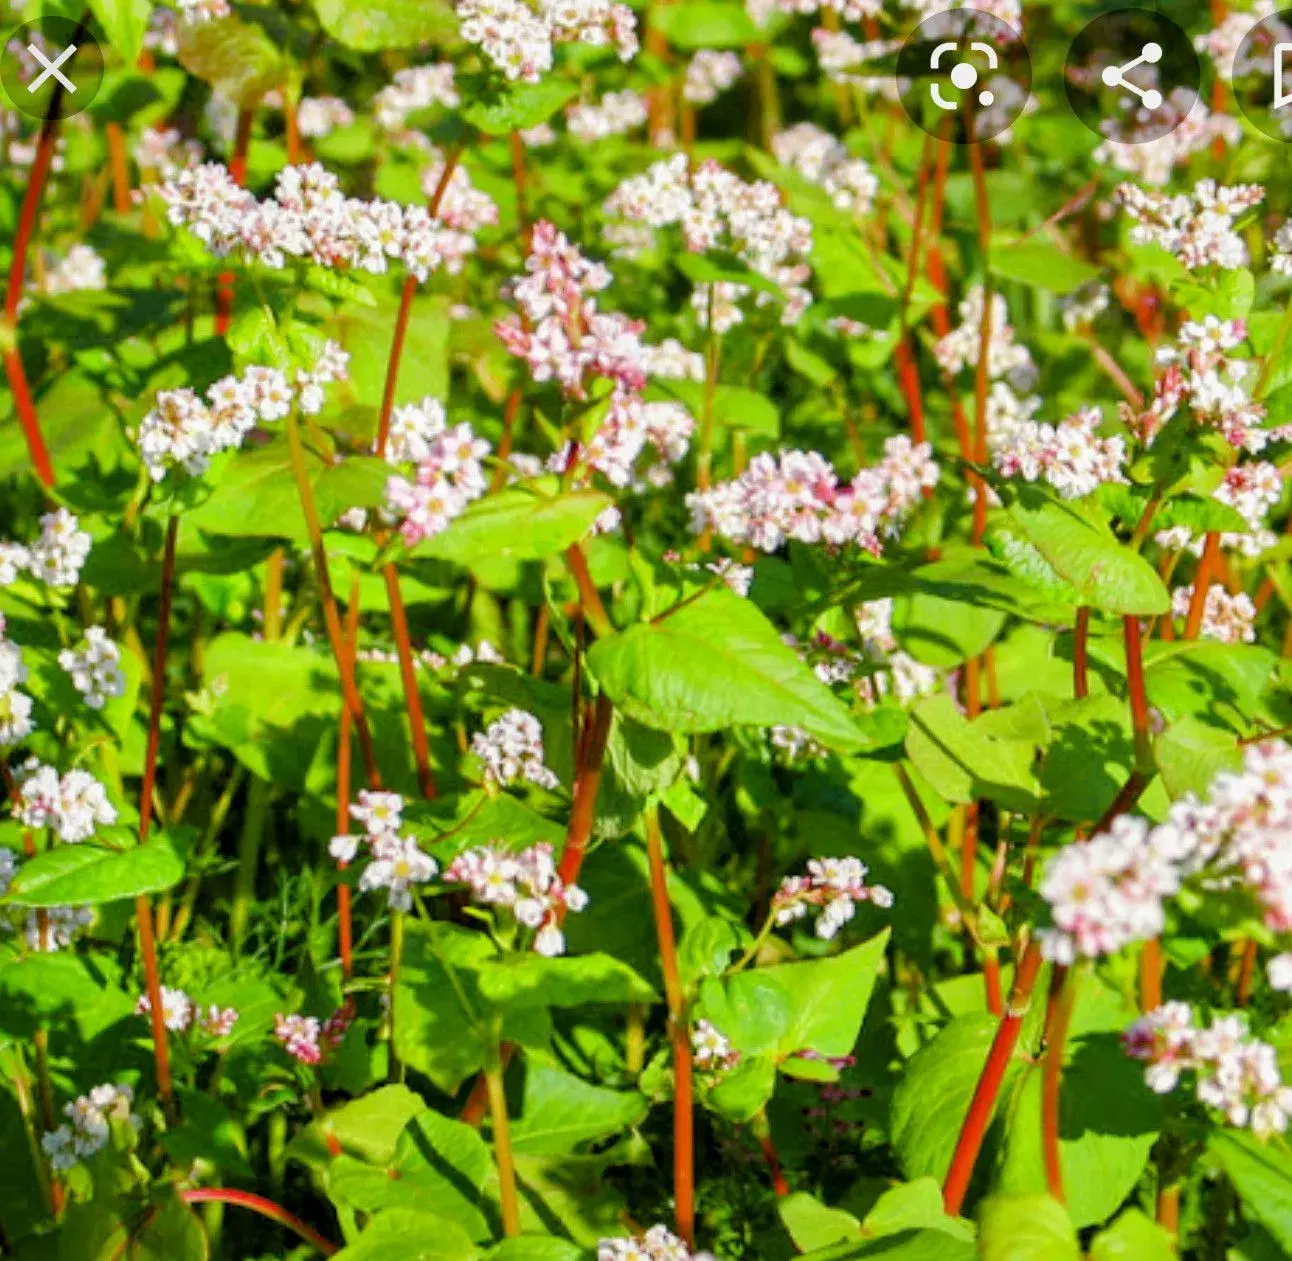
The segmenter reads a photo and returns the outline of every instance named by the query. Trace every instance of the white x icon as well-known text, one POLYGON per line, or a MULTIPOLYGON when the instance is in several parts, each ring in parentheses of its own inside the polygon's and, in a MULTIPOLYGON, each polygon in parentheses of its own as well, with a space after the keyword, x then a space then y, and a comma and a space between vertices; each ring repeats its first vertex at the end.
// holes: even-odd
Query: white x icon
POLYGON ((52 63, 47 59, 42 50, 33 43, 27 46, 27 50, 45 69, 28 87, 29 93, 33 94, 38 91, 46 79, 52 76, 71 94, 77 90, 73 82, 61 73, 60 68, 75 52, 77 46, 73 44, 64 49, 52 63))

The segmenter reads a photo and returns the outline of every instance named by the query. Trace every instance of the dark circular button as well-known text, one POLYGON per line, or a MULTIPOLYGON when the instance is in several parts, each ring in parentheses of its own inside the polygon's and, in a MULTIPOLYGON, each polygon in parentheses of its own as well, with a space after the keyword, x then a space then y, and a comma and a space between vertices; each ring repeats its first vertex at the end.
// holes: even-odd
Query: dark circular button
POLYGON ((1285 10, 1266 17, 1252 26, 1240 44, 1234 59, 1231 81, 1234 99, 1249 122, 1269 138, 1285 143, 1292 142, 1292 10, 1285 10))
POLYGON ((1092 133, 1120 144, 1144 144, 1163 138, 1183 123, 1198 100, 1201 73, 1199 58, 1187 34, 1171 20, 1154 11, 1131 8, 1105 13, 1085 26, 1071 45, 1065 64, 1065 88, 1071 108, 1092 133))
POLYGON ((971 144, 990 139, 1010 128, 1026 106, 1031 86, 1031 62, 1019 31, 993 15, 970 7, 935 14, 921 22, 904 43, 897 57, 896 73, 901 101, 910 119, 927 132, 957 144, 971 144))
POLYGON ((19 26, 9 34, 0 52, 0 84, 11 105, 22 114, 42 120, 52 115, 61 119, 80 113, 91 105, 102 84, 104 73, 104 60, 101 46, 89 24, 60 17, 48 16, 19 26))

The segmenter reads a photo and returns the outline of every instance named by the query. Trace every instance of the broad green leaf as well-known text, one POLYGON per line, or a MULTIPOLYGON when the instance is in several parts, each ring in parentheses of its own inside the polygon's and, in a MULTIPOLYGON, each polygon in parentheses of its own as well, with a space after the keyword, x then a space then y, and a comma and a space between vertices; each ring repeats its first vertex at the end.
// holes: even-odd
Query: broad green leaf
POLYGON ((649 1108, 644 1096, 634 1091, 619 1091, 593 1085, 555 1066, 530 1061, 526 1063, 523 1100, 520 1112, 512 1121, 512 1138, 517 1153, 539 1155, 561 1155, 571 1153, 583 1144, 610 1136, 641 1122, 649 1108))
POLYGON ((1207 1157, 1227 1174, 1235 1186, 1245 1212, 1267 1229, 1284 1250, 1292 1252, 1292 1156, 1288 1151, 1286 1141, 1279 1137, 1263 1142, 1246 1131, 1222 1129, 1212 1135, 1207 1148, 1207 1157))
POLYGON ((983 1203, 979 1219, 979 1255, 982 1261, 1081 1261, 1082 1254, 1072 1222, 1063 1206, 1044 1193, 1028 1195, 991 1197, 983 1203))
POLYGON ((589 666, 616 706, 647 726, 678 732, 720 731, 736 725, 768 726, 778 724, 799 726, 830 747, 853 750, 863 745, 864 736, 843 706, 784 643, 775 628, 754 605, 723 589, 710 591, 651 623, 642 623, 597 642, 588 653, 589 666))
POLYGON ((858 1244, 844 1242, 831 1245, 803 1255, 800 1261, 974 1261, 975 1251, 972 1243, 950 1237, 943 1232, 932 1230, 909 1230, 858 1244))
MULTIPOLYGON (((774 402, 765 395, 741 386, 719 384, 713 389, 712 412, 714 425, 742 430, 772 439, 780 436, 780 414, 774 402)), ((698 422, 703 417, 705 406, 705 386, 703 382, 679 380, 660 383, 656 389, 660 396, 671 396, 686 406, 698 422)))
POLYGON ((1147 616, 1161 614, 1170 608, 1170 595, 1151 564, 1127 545, 1119 542, 1109 529, 1090 511, 1068 501, 1059 501, 1029 490, 1007 512, 1033 547, 1061 580, 1073 588, 1083 604, 1114 614, 1147 616))
POLYGON ((585 1250, 566 1240, 554 1237, 523 1234, 517 1238, 503 1241, 485 1255, 485 1261, 586 1261, 587 1254, 585 1250))
POLYGON ((740 4, 719 0, 689 0, 684 6, 659 5, 651 14, 651 26, 660 30, 675 47, 688 50, 706 48, 742 48, 749 44, 758 42, 761 37, 760 30, 740 4))
MULTIPOLYGON (((942 668, 950 668, 982 653, 999 634, 1006 620, 1006 612, 988 605, 968 603, 954 594, 946 596, 923 590, 908 596, 899 596, 894 600, 892 615, 893 632, 900 645, 919 661, 942 668)), ((958 561, 946 561, 924 566, 914 572, 916 578, 935 584, 945 576, 959 576, 962 568, 958 561)))
POLYGON ((1168 793, 1174 799, 1191 792, 1200 797, 1205 796, 1213 779, 1221 770, 1235 770, 1241 765, 1242 757, 1235 735, 1193 716, 1187 716, 1170 725, 1154 742, 1154 758, 1168 793))
POLYGON ((480 964, 478 973, 481 993, 497 1005, 514 1009, 530 1007, 571 1007, 600 1003, 653 1002, 657 996, 651 986, 633 969, 610 955, 599 953, 548 958, 534 953, 509 955, 500 960, 480 964))
POLYGON ((893 1187, 882 1194, 867 1214, 862 1225, 865 1235, 884 1236, 912 1229, 936 1230, 966 1241, 973 1241, 973 1228, 964 1219, 950 1216, 945 1212, 940 1184, 933 1177, 922 1177, 893 1187))
POLYGON ((750 267, 734 255, 721 255, 682 253, 676 260, 676 267, 694 284, 729 284, 742 286, 754 291, 777 295, 782 291, 776 283, 750 267))
POLYGON ((557 554, 585 536, 597 518, 613 501, 605 493, 589 489, 548 496, 527 488, 513 487, 479 500, 451 524, 448 529, 417 546, 416 553, 451 561, 469 567, 501 557, 522 560, 534 560, 557 554))
POLYGON ((254 1173, 248 1161, 245 1133, 223 1102, 195 1090, 181 1090, 179 1094, 182 1111, 182 1123, 160 1135, 160 1143, 176 1166, 189 1166, 200 1159, 223 1173, 245 1178, 254 1178, 254 1173))
POLYGON ((1171 1234, 1138 1210, 1132 1208, 1123 1213, 1110 1227, 1096 1236, 1091 1246, 1090 1261, 1173 1261, 1177 1254, 1171 1234))
POLYGON ((348 1154, 378 1164, 387 1163, 393 1159, 398 1138, 410 1120, 424 1110, 425 1106, 421 1098, 404 1085, 392 1084, 380 1088, 329 1111, 299 1134, 289 1146, 289 1155, 320 1169, 332 1158, 327 1141, 331 1137, 348 1154))
POLYGON ((842 1240, 859 1238, 862 1224, 855 1216, 845 1211, 828 1207, 807 1192, 797 1192, 779 1201, 777 1205, 782 1221, 798 1249, 805 1252, 830 1245, 842 1240))
POLYGON ((1049 706, 1047 716, 1053 728, 1037 775, 1045 792, 1044 804, 1046 813, 1074 821, 1098 819, 1120 791, 1133 761, 1133 743, 1128 709, 1122 698, 1101 694, 1049 706))
POLYGON ((400 1261, 474 1261, 481 1256, 480 1250, 458 1224, 445 1218, 410 1208, 397 1207, 387 1209, 372 1218, 356 1241, 337 1253, 338 1261, 386 1261, 397 1256, 400 1261))
MULTIPOLYGON (((392 334, 398 309, 393 297, 382 298, 376 307, 359 309, 349 301, 340 306, 326 327, 328 335, 334 337, 351 356, 348 381, 342 388, 356 405, 376 410, 381 406, 390 354, 392 334)), ((446 301, 440 296, 420 293, 413 299, 395 396, 396 405, 417 402, 428 396, 443 400, 448 395, 448 349, 451 324, 446 301)))
POLYGON ((1038 239, 1004 240, 994 245, 991 256, 991 269, 998 277, 1061 294, 1068 294, 1097 279, 1101 274, 1098 268, 1070 254, 1051 242, 1038 239))
POLYGON ((468 123, 489 135, 501 135, 533 127, 546 120, 575 96, 579 90, 574 83, 550 76, 535 83, 513 82, 501 88, 491 85, 473 93, 461 110, 461 115, 468 123))
POLYGON ((315 8, 321 25, 328 35, 346 47, 362 52, 410 48, 428 43, 441 44, 451 40, 456 33, 457 23, 451 5, 442 0, 367 0, 362 4, 354 4, 344 0, 315 0, 315 8))
POLYGON ((280 88, 288 71, 279 49, 260 26, 230 16, 211 21, 179 24, 179 61, 190 73, 206 81, 239 106, 250 108, 269 91, 280 88))
POLYGON ((138 61, 153 8, 151 0, 89 0, 90 9, 112 48, 126 66, 134 66, 138 61))
POLYGON ((173 837, 159 833, 142 846, 112 850, 91 842, 56 845, 23 864, 3 900, 10 905, 26 907, 91 906, 167 889, 178 883, 185 875, 185 850, 173 837))

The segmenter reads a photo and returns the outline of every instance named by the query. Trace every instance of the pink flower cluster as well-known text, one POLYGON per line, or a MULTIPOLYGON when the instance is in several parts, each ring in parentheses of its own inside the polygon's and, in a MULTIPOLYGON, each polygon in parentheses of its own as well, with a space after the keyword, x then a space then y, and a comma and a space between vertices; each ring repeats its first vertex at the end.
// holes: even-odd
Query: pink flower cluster
POLYGON ((784 926, 806 917, 811 909, 817 913, 814 934, 825 940, 831 940, 854 915, 857 902, 870 902, 882 908, 893 906, 893 895, 885 886, 865 884, 868 867, 857 857, 810 859, 807 864, 807 875, 787 877, 773 896, 771 909, 775 924, 784 926))
POLYGON ((361 842, 368 846, 369 859, 360 877, 359 889, 364 892, 383 887, 388 891, 388 904, 393 911, 406 911, 412 906, 412 886, 428 882, 438 873, 438 864, 422 851, 414 838, 401 835, 403 798, 395 793, 361 790, 357 802, 350 806, 350 815, 366 829, 363 836, 348 833, 334 836, 329 843, 329 854, 344 867, 356 859, 361 842))
MULTIPOLYGON (((1225 643, 1251 643, 1257 638, 1254 625, 1258 610, 1251 598, 1243 591, 1232 596, 1222 584, 1211 584, 1206 593, 1199 632, 1202 637, 1225 643)), ((1178 619, 1186 619, 1193 601, 1195 586, 1191 584, 1175 589, 1172 594, 1172 616, 1178 619)))
POLYGON ((1138 1019, 1123 1036, 1127 1055, 1147 1064, 1146 1081, 1155 1092, 1165 1094, 1175 1089, 1182 1074, 1193 1073, 1196 1098, 1202 1103, 1221 1112, 1231 1126, 1249 1128, 1259 1139, 1286 1131, 1292 1111, 1292 1089, 1284 1085, 1275 1047, 1250 1036, 1242 1015, 1217 1016, 1206 1028, 1196 1023, 1191 1006, 1183 1002, 1169 1002, 1138 1019))
POLYGON ((1103 418, 1098 407, 1087 407, 1061 421, 1057 426, 1027 420, 1016 423, 1003 434, 997 433, 993 445, 992 458, 995 468, 1006 477, 1017 477, 1029 482, 1044 480, 1063 498, 1070 499, 1092 494, 1101 484, 1126 481, 1123 469, 1126 458, 1125 444, 1120 436, 1100 437, 1097 432, 1103 418))
POLYGON ((307 415, 315 415, 324 407, 324 387, 347 378, 349 356, 337 343, 328 341, 313 371, 298 372, 294 383, 280 370, 256 364, 246 368, 241 376, 226 376, 210 386, 202 397, 189 387, 158 392, 153 408, 141 420, 138 435, 140 453, 153 481, 160 482, 177 466, 192 476, 205 472, 212 457, 220 452, 239 448, 258 424, 282 421, 296 405, 307 415))
POLYGON ((76 844, 90 838, 98 827, 114 824, 118 813, 108 800, 105 788, 88 772, 76 767, 61 776, 55 768, 31 758, 15 771, 14 815, 25 827, 35 829, 52 828, 59 842, 76 844))
POLYGON ((821 542, 838 547, 851 542, 877 555, 882 550, 881 537, 892 534, 921 498, 924 490, 936 484, 937 470, 929 444, 912 444, 906 436, 888 438, 880 464, 860 470, 849 483, 841 485, 835 469, 819 453, 794 450, 758 454, 738 479, 686 496, 694 532, 711 530, 736 545, 748 545, 765 552, 775 552, 789 539, 811 544, 821 542))
POLYGON ((353 1000, 348 1000, 325 1021, 321 1022, 317 1017, 277 1013, 275 1017, 274 1036, 289 1056, 306 1066, 318 1066, 331 1051, 339 1047, 356 1014, 353 1000))
POLYGON ((1202 179, 1194 186, 1191 192, 1171 195, 1146 190, 1131 184, 1120 185, 1116 191, 1117 198, 1135 224, 1131 230, 1132 242, 1159 244, 1190 269, 1212 266, 1235 270, 1248 262, 1247 246, 1234 226, 1237 218, 1264 199, 1265 189, 1257 184, 1222 186, 1212 179, 1202 179))
MULTIPOLYGON (((234 1008, 221 1008, 214 1004, 201 1011, 183 990, 161 986, 161 992, 164 1026, 174 1033, 185 1033, 193 1028, 210 1037, 216 1038, 228 1036, 237 1022, 240 1013, 234 1008)), ((138 1000, 134 1011, 139 1015, 149 1015, 152 1009, 149 997, 145 992, 138 1000)))
POLYGON ((577 885, 564 883, 555 869, 551 844, 539 843, 519 852, 510 851, 500 842, 491 845, 472 848, 459 854, 444 872, 446 883, 466 886, 474 900, 481 905, 505 910, 520 927, 535 931, 533 947, 540 954, 550 957, 564 954, 565 940, 559 924, 566 912, 578 913, 587 906, 587 894, 577 885))
POLYGON ((715 1261, 710 1253, 692 1253, 685 1242, 662 1225, 655 1225, 643 1234, 628 1238, 604 1238, 598 1241, 596 1261, 715 1261))
MULTIPOLYGON (((811 276, 812 223, 783 207, 779 190, 768 181, 745 182, 713 160, 705 160, 691 172, 685 154, 675 154, 622 183, 606 201, 607 213, 624 221, 607 229, 608 238, 624 246, 620 253, 634 254, 649 246, 657 230, 678 224, 686 250, 695 253, 726 249, 736 254, 748 267, 778 285, 785 297, 782 324, 795 324, 812 299, 806 285, 811 276)), ((720 333, 744 318, 736 304, 749 293, 746 285, 720 284, 726 315, 720 324, 715 311, 714 329, 720 333)), ((698 286, 692 303, 703 323, 707 323, 710 298, 707 284, 698 286)), ((775 300, 772 294, 759 291, 754 300, 759 307, 775 300)))
POLYGON ((482 761, 485 782, 502 788, 523 780, 550 790, 560 787, 558 777, 545 765, 542 726, 536 715, 513 707, 491 723, 484 731, 472 736, 471 751, 482 761))
POLYGON ((539 0, 535 8, 524 0, 455 0, 461 36, 468 43, 478 45, 483 55, 508 79, 535 83, 553 66, 553 44, 577 42, 596 47, 614 46, 622 62, 631 60, 638 52, 637 19, 631 7, 611 0, 539 0))
POLYGON ((1131 943, 1157 936, 1165 925, 1165 900, 1175 895, 1186 880, 1194 880, 1202 891, 1241 890, 1249 896, 1268 929, 1277 933, 1292 932, 1292 849, 1285 841, 1292 822, 1292 745, 1272 740, 1245 747, 1242 769, 1217 774, 1204 801, 1190 794, 1174 803, 1164 823, 1151 828, 1144 819, 1121 816, 1106 833, 1067 846, 1051 860, 1039 890, 1050 906, 1052 926, 1041 933, 1046 956, 1064 963, 1114 952, 1131 943))
POLYGON ((384 274, 395 261, 422 282, 435 270, 458 271, 475 246, 471 232, 450 226, 421 207, 406 207, 392 201, 351 199, 341 192, 338 179, 317 163, 285 167, 279 174, 273 195, 263 202, 237 184, 224 166, 211 162, 179 172, 159 189, 170 223, 187 228, 218 257, 236 256, 278 270, 293 258, 321 266, 384 274))

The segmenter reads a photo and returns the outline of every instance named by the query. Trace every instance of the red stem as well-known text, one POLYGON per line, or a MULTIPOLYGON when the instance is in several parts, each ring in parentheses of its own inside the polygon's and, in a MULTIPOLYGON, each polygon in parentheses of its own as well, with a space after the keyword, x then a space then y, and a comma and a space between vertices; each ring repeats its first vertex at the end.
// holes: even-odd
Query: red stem
POLYGON ((288 1228, 326 1256, 331 1256, 340 1251, 340 1246, 327 1239, 307 1223, 273 1201, 250 1192, 227 1188, 195 1188, 181 1191, 180 1196, 188 1204, 214 1202, 230 1204, 247 1209, 288 1228))
POLYGON ((948 1214, 957 1215, 961 1209, 979 1153, 992 1117, 1003 1080, 1015 1047, 1042 961, 1039 944, 1032 942, 1027 947, 1019 963, 1007 1010, 1000 1022, 958 1139, 943 1190, 944 1206, 948 1214))
POLYGON ((605 753, 614 709, 608 697, 603 693, 596 698, 592 719, 582 733, 573 789, 573 798, 566 840, 559 871, 561 879, 566 885, 577 881, 595 820, 595 806, 601 780, 605 753))
POLYGON ((419 784, 423 797, 429 800, 436 798, 436 788, 430 764, 429 745, 406 612, 402 598, 396 566, 392 563, 385 566, 383 571, 411 733, 419 784))
POLYGON ((1195 574, 1194 587, 1183 635, 1184 640, 1192 640, 1198 638, 1204 616, 1206 600, 1219 557, 1220 533, 1212 531, 1206 534, 1203 551, 1195 574))

